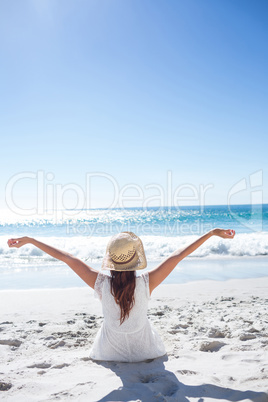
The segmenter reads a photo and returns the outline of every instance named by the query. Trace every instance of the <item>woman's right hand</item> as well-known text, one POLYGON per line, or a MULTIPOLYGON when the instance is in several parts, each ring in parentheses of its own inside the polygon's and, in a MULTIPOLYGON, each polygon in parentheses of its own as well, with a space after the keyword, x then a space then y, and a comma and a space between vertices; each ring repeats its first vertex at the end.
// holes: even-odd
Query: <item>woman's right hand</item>
POLYGON ((213 229, 212 232, 213 234, 222 238, 227 238, 231 239, 234 238, 235 234, 235 231, 230 229, 226 230, 227 229, 223 229, 215 228, 217 229, 213 229))
POLYGON ((25 237, 18 238, 14 239, 15 238, 9 239, 7 243, 10 248, 13 247, 19 248, 26 244, 30 243, 30 238, 25 236, 25 237))

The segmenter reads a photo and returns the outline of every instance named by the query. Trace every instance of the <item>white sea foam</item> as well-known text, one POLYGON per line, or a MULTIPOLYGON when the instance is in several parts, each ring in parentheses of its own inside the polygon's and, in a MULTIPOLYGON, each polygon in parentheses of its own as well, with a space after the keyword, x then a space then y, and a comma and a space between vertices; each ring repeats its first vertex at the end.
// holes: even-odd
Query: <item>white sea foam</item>
MULTIPOLYGON (((188 257, 193 258, 198 257, 203 259, 252 256, 268 255, 268 232, 261 232, 263 233, 237 234, 232 240, 215 237, 211 238, 193 253, 188 257)), ((68 237, 54 237, 38 237, 38 240, 60 249, 64 250, 80 258, 85 261, 100 262, 104 255, 109 237, 88 237, 84 236, 68 237)), ((24 246, 20 248, 9 248, 7 244, 8 236, 0 236, 0 264, 5 266, 15 264, 35 264, 39 262, 50 264, 55 263, 55 259, 44 253, 30 244, 24 246)), ((176 237, 160 236, 153 236, 141 236, 145 249, 148 261, 158 261, 167 257, 176 250, 185 247, 198 238, 198 236, 180 236, 176 237)))

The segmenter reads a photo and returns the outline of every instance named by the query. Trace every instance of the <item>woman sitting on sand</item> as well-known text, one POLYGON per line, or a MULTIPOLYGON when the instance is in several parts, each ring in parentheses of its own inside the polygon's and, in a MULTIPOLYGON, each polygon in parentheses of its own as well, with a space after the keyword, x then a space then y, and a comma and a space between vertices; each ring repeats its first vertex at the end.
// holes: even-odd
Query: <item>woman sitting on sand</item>
POLYGON ((217 228, 210 231, 183 249, 176 251, 155 268, 136 277, 136 270, 144 269, 147 265, 144 249, 140 238, 131 232, 123 232, 112 237, 108 244, 106 254, 103 260, 102 268, 111 271, 109 276, 92 268, 79 259, 70 254, 28 237, 7 240, 9 247, 19 248, 26 244, 32 244, 53 257, 64 262, 76 272, 93 290, 102 303, 104 321, 97 335, 89 356, 94 360, 129 362, 138 362, 163 356, 166 352, 161 339, 148 320, 147 315, 148 301, 153 290, 169 275, 179 262, 193 252, 212 236, 216 236, 231 239, 235 236, 235 230, 226 230, 217 228))

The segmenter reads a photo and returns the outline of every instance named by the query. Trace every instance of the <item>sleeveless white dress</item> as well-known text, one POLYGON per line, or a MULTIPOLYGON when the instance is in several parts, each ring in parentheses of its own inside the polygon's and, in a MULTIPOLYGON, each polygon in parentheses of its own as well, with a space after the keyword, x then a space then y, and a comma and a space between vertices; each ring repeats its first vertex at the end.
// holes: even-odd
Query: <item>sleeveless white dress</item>
POLYGON ((136 277, 135 298, 135 303, 133 307, 130 311, 129 317, 120 326, 120 308, 116 303, 110 291, 110 277, 100 272, 97 277, 95 284, 94 291, 95 297, 101 299, 104 318, 101 328, 98 332, 93 345, 90 351, 90 356, 93 360, 108 361, 133 362, 138 362, 159 357, 166 354, 164 345, 160 337, 147 318, 148 302, 150 298, 149 285, 149 276, 148 271, 136 277))

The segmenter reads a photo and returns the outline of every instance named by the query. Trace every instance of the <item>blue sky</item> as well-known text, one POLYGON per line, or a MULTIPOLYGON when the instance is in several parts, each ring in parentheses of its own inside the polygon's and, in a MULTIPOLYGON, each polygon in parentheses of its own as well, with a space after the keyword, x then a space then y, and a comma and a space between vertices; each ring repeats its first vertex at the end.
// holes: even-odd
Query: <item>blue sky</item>
MULTIPOLYGON (((172 175, 173 190, 182 185, 190 187, 180 194, 185 197, 202 186, 212 185, 206 194, 205 204, 226 204, 229 193, 233 186, 245 178, 248 187, 251 174, 262 171, 262 182, 258 188, 263 194, 263 202, 268 202, 268 168, 267 164, 268 126, 268 2, 264 0, 251 1, 247 0, 115 0, 111 1, 73 0, 56 1, 48 0, 12 0, 0 2, 0 62, 1 83, 0 112, 1 148, 0 207, 5 209, 5 189, 12 176, 29 172, 34 176, 39 171, 45 175, 53 173, 43 186, 49 184, 55 195, 58 188, 74 184, 86 193, 86 173, 101 172, 114 179, 120 191, 125 185, 134 184, 136 189, 129 189, 126 195, 137 196, 139 186, 146 198, 157 193, 153 185, 166 189, 168 174, 172 175)), ((27 178, 27 174, 14 185, 12 194, 17 204, 29 209, 36 205, 36 180, 27 178)), ((90 206, 95 207, 107 207, 113 197, 114 189, 111 181, 96 176, 92 182, 90 206)), ((249 203, 251 194, 249 187, 233 196, 232 203, 249 203)), ((74 189, 64 192, 65 207, 74 207, 78 196, 74 189)), ((128 205, 142 205, 133 199, 128 205)))

